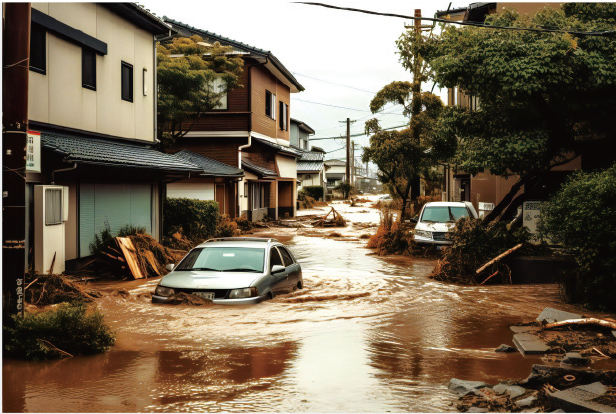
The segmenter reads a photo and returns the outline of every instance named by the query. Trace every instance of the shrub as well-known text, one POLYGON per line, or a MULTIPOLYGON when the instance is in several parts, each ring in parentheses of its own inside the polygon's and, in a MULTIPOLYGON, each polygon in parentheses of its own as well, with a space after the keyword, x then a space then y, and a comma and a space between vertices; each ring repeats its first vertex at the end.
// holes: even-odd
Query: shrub
POLYGON ((520 228, 513 230, 508 230, 506 224, 501 222, 493 223, 487 226, 482 225, 480 220, 463 218, 456 223, 455 229, 449 234, 453 243, 445 252, 443 258, 434 270, 431 276, 436 279, 471 284, 477 283, 475 271, 481 266, 498 255, 520 243, 527 243, 530 238, 530 234, 526 228, 520 228))
POLYGON ((241 232, 238 228, 238 223, 230 219, 228 215, 220 216, 216 229, 215 237, 234 237, 239 236, 241 232))
POLYGON ((109 223, 106 219, 104 223, 105 228, 98 234, 94 234, 94 242, 89 245, 90 250, 92 254, 99 254, 106 249, 107 246, 115 244, 114 239, 116 236, 121 237, 126 237, 145 233, 145 228, 141 227, 136 227, 129 225, 125 226, 119 230, 117 235, 112 234, 109 223))
POLYGON ((239 229, 243 232, 248 232, 253 229, 253 225, 251 221, 250 221, 245 217, 237 217, 232 220, 237 224, 237 225, 239 229))
POLYGON ((343 193, 343 199, 347 199, 351 193, 352 192, 354 191, 354 187, 350 184, 344 182, 339 184, 333 189, 335 190, 343 193))
POLYGON ((407 228, 399 222, 394 220, 394 216, 390 209, 382 210, 380 223, 376 233, 370 237, 367 247, 376 250, 379 255, 396 254, 409 254, 412 241, 412 236, 407 228))
POLYGON ((543 205, 539 230, 545 236, 549 237, 551 242, 562 244, 575 261, 578 267, 565 278, 563 288, 566 299, 587 304, 593 307, 615 310, 614 293, 616 290, 616 164, 609 169, 598 172, 579 172, 572 174, 557 193, 543 205))
POLYGON ((300 209, 310 209, 314 207, 316 203, 315 199, 307 195, 304 195, 304 199, 299 201, 300 209))
POLYGON ((298 196, 298 200, 302 200, 303 195, 306 195, 313 198, 315 200, 323 199, 324 201, 324 191, 323 187, 319 186, 305 186, 299 191, 298 196))
POLYGON ((104 321, 102 314, 95 309, 89 310, 86 304, 79 302, 62 305, 55 310, 36 314, 28 314, 23 318, 14 315, 10 324, 3 326, 5 356, 17 358, 33 359, 37 360, 55 358, 65 355, 61 351, 74 355, 99 353, 104 351, 115 342, 115 335, 104 321))
POLYGON ((174 233, 179 233, 189 239, 202 241, 216 235, 220 217, 218 203, 215 201, 207 201, 184 198, 167 198, 164 203, 164 209, 163 232, 165 236, 172 237, 174 233))

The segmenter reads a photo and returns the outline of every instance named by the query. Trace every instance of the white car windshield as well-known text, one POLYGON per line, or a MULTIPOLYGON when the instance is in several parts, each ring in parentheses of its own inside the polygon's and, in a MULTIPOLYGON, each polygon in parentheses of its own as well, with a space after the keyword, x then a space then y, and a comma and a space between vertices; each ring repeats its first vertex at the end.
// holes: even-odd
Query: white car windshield
POLYGON ((434 206, 432 207, 426 207, 422 215, 421 220, 423 222, 433 222, 440 223, 453 222, 457 221, 463 217, 468 217, 469 215, 468 211, 466 207, 444 206, 434 206))
POLYGON ((227 272, 263 272, 264 264, 265 249, 261 248, 229 247, 206 247, 204 248, 194 248, 179 264, 175 270, 197 270, 227 272))

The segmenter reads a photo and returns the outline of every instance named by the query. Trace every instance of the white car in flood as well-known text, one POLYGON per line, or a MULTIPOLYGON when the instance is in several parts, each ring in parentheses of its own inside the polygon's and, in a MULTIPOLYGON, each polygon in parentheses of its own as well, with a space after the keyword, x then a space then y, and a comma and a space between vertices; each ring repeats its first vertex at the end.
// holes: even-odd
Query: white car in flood
POLYGON ((448 234, 454 227, 456 222, 464 217, 479 218, 471 202, 429 202, 424 205, 418 217, 414 232, 414 240, 416 243, 440 245, 449 245, 453 243, 449 239, 448 234))

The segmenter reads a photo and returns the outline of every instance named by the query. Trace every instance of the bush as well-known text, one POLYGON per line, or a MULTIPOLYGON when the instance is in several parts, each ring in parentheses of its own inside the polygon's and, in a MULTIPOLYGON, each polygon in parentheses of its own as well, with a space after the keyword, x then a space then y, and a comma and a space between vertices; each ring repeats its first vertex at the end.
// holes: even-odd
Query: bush
POLYGON ((248 232, 253 229, 253 225, 251 221, 250 221, 245 217, 237 217, 232 220, 237 224, 237 225, 241 232, 248 232))
POLYGON ((303 196, 305 195, 311 197, 315 200, 319 200, 320 199, 324 200, 324 191, 323 187, 319 186, 305 186, 300 190, 298 194, 298 198, 299 200, 303 200, 303 196))
POLYGON ((445 252, 443 258, 434 270, 431 276, 436 279, 457 282, 467 284, 477 284, 476 270, 491 259, 520 243, 527 243, 530 239, 530 234, 526 228, 520 228, 513 230, 507 229, 506 223, 498 222, 486 226, 482 225, 481 220, 463 218, 457 222, 454 230, 450 233, 453 244, 445 252))
POLYGON ((354 188, 351 184, 344 182, 339 184, 333 189, 335 190, 343 193, 343 199, 347 199, 351 193, 352 192, 354 192, 354 188))
POLYGON ((389 209, 385 209, 381 214, 381 220, 378 228, 376 234, 370 236, 367 247, 376 250, 379 255, 396 254, 410 254, 412 239, 412 235, 407 228, 399 222, 394 220, 394 215, 389 209))
POLYGON ((207 201, 184 198, 167 198, 164 203, 164 209, 163 232, 165 236, 172 237, 176 232, 191 240, 196 240, 203 241, 216 235, 220 217, 218 203, 215 201, 207 201))
POLYGON ((87 305, 81 302, 62 305, 55 310, 36 314, 28 314, 23 318, 14 315, 11 323, 3 327, 4 341, 4 356, 38 360, 56 358, 65 355, 60 350, 72 355, 91 354, 103 352, 115 342, 115 335, 104 321, 101 313, 96 310, 88 310, 87 305))
POLYGON ((238 228, 238 223, 230 219, 228 215, 220 216, 216 229, 215 237, 234 237, 239 236, 241 232, 238 228))
POLYGON ((310 209, 314 207, 316 203, 315 199, 307 195, 304 195, 303 199, 299 201, 299 208, 302 209, 310 209))
POLYGON ((614 292, 616 292, 616 164, 609 169, 598 172, 579 172, 572 174, 557 193, 547 202, 542 207, 541 221, 539 225, 540 232, 554 243, 562 244, 577 264, 577 269, 567 276, 562 287, 567 300, 584 303, 592 307, 615 310, 614 292))

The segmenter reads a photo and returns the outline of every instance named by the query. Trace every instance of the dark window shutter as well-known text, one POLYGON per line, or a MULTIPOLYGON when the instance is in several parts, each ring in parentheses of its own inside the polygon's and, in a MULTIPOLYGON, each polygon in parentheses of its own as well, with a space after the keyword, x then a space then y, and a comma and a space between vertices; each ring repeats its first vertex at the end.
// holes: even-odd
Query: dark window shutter
POLYGON ((46 74, 46 32, 44 28, 38 24, 32 23, 31 26, 30 49, 30 70, 44 74, 46 74))
POLYGON ((82 48, 82 86, 92 90, 96 90, 96 53, 92 49, 86 48, 82 48))
POLYGON ((272 96, 271 92, 266 90, 265 109, 265 113, 266 115, 271 117, 272 113, 271 103, 272 101, 272 96))
POLYGON ((133 102, 133 66, 125 62, 121 62, 121 98, 126 101, 133 102))

